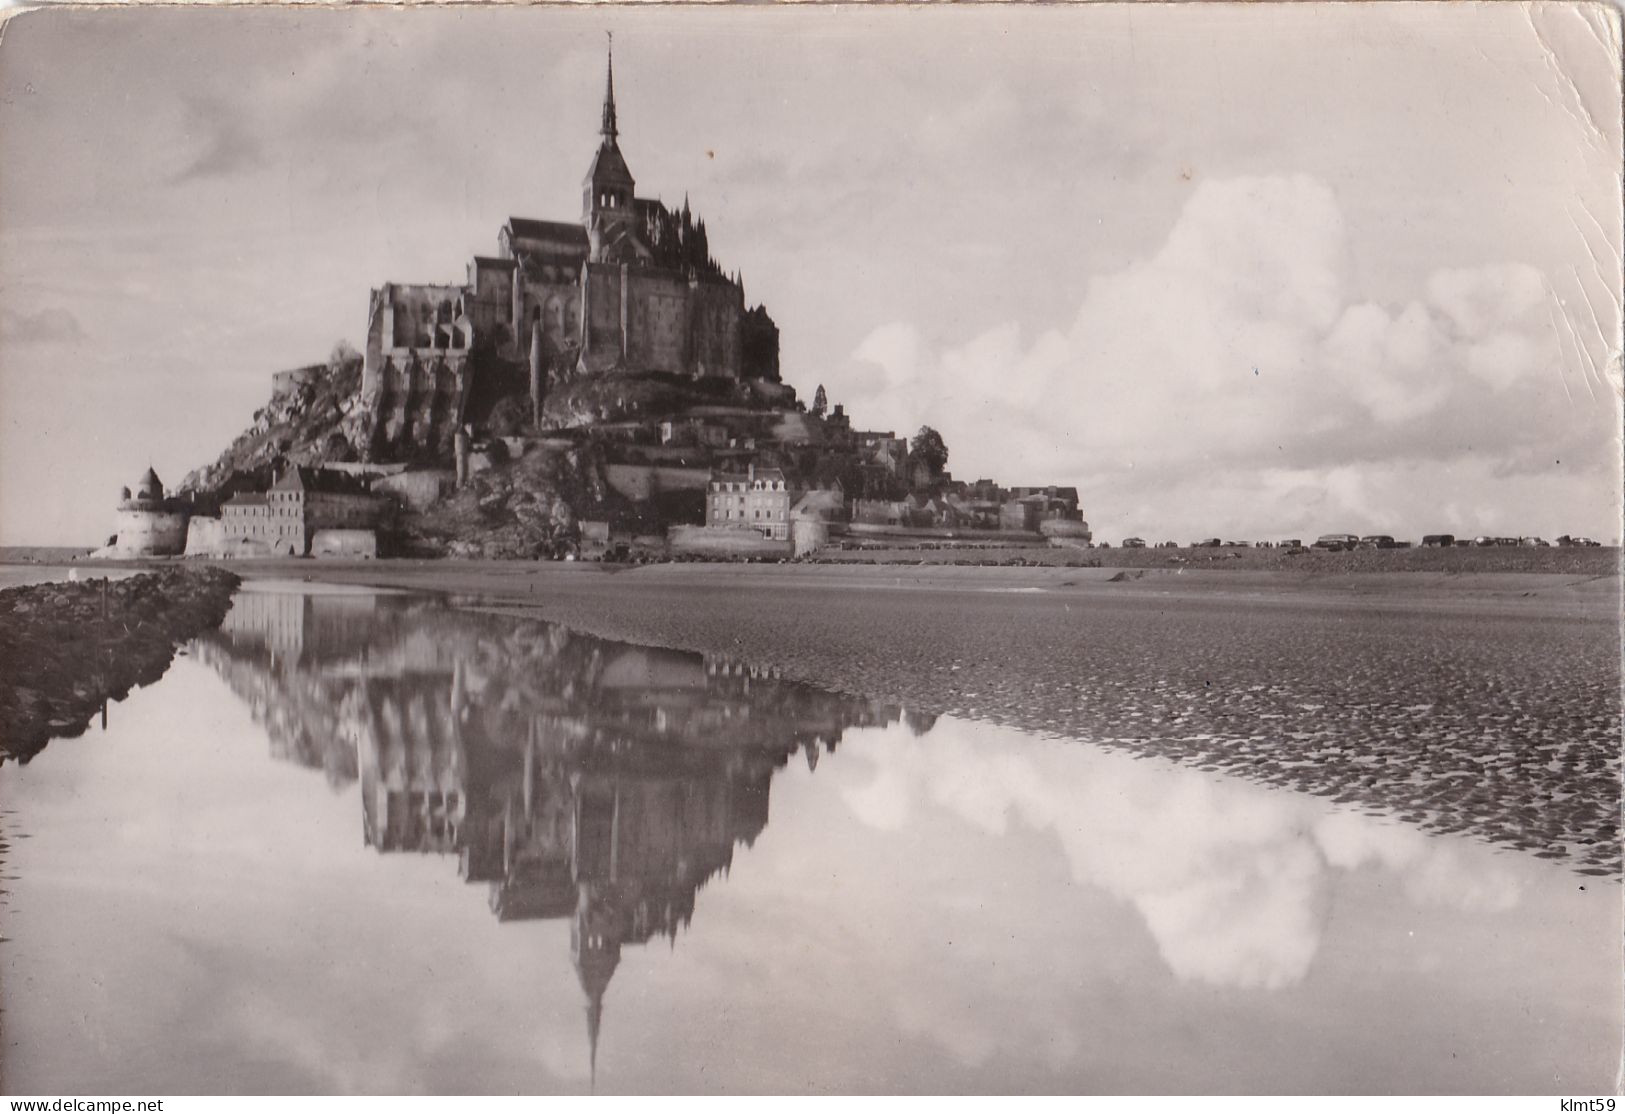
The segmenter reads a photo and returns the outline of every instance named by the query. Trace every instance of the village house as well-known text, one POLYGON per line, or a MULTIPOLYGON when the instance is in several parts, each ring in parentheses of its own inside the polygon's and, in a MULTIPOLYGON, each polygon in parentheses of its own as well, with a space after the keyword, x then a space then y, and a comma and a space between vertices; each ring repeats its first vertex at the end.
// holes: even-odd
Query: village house
POLYGON ((284 556, 304 556, 314 552, 361 556, 376 556, 376 529, 384 502, 367 490, 363 480, 339 472, 305 467, 291 467, 265 493, 238 493, 221 506, 221 542, 226 552, 249 551, 284 556))
POLYGON ((984 529, 997 529, 999 524, 1000 503, 996 501, 975 499, 955 494, 950 494, 944 497, 946 503, 953 510, 954 526, 984 529))
POLYGON ((787 541, 790 535, 789 513, 793 500, 792 489, 782 470, 774 468, 758 469, 752 464, 746 473, 714 473, 708 484, 705 523, 707 527, 747 526, 774 540, 787 541))
POLYGON ((1050 485, 1039 487, 1013 487, 1009 489, 1009 499, 1014 500, 1031 500, 1039 508, 1037 517, 1041 520, 1056 519, 1074 521, 1081 520, 1080 500, 1076 487, 1050 485))
POLYGON ((853 522, 865 525, 900 527, 908 525, 908 507, 904 500, 859 499, 853 501, 851 516, 853 522))
POLYGON ((894 477, 902 474, 908 454, 908 443, 906 438, 897 437, 893 431, 855 431, 852 436, 864 465, 877 468, 894 477))

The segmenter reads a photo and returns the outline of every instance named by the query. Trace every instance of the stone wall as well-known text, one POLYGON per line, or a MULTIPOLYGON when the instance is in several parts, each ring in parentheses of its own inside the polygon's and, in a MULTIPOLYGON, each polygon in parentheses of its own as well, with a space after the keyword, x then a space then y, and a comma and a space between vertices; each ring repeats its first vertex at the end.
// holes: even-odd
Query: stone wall
POLYGON ((119 556, 155 556, 178 555, 185 551, 187 536, 187 514, 183 511, 145 510, 122 510, 116 511, 116 537, 115 550, 119 556))
POLYGON ((692 287, 689 310, 689 373, 698 376, 740 377, 742 370, 741 347, 741 321, 743 314, 743 295, 739 287, 730 282, 713 279, 699 281, 692 287))
POLYGON ((386 385, 380 379, 388 360, 398 369, 405 363, 407 354, 418 350, 427 355, 438 350, 465 354, 473 341, 473 324, 464 302, 469 288, 459 284, 411 284, 389 283, 370 294, 368 330, 364 354, 362 397, 376 396, 386 385))
POLYGON ((722 279, 689 279, 676 272, 614 264, 591 263, 586 266, 584 345, 580 360, 585 370, 592 374, 618 368, 702 376, 740 377, 742 294, 737 285, 722 279))
POLYGON ((372 378, 372 394, 364 391, 362 404, 369 407, 374 417, 370 448, 374 454, 386 457, 409 455, 417 448, 436 453, 449 447, 451 436, 461 422, 472 378, 470 354, 465 351, 407 352, 384 355, 372 378))
POLYGON ((310 556, 317 558, 351 558, 369 559, 377 557, 377 540, 375 531, 354 529, 320 529, 315 532, 311 541, 310 556))
POLYGON ((724 559, 733 558, 754 558, 769 559, 788 558, 794 554, 790 541, 777 541, 766 538, 758 531, 748 528, 680 525, 671 527, 668 532, 668 543, 673 554, 724 559))
POLYGON ((210 556, 218 556, 223 553, 224 543, 224 534, 221 519, 197 516, 190 519, 188 524, 184 552, 187 557, 210 556))
POLYGON ((1092 540, 1092 533, 1086 521, 1060 518, 1044 519, 1039 525, 1039 531, 1054 545, 1080 545, 1087 546, 1092 540))
POLYGON ((662 492, 677 491, 706 491, 710 474, 708 469, 647 465, 607 464, 604 469, 607 482, 612 489, 629 499, 638 502, 645 501, 662 492))
POLYGON ((544 368, 555 375, 573 372, 581 351, 581 288, 578 281, 566 280, 553 282, 537 281, 526 278, 517 290, 517 319, 522 323, 514 332, 512 359, 528 362, 533 328, 539 322, 542 331, 544 368))
POLYGON ((825 546, 829 540, 829 525, 824 519, 813 516, 795 516, 791 522, 791 538, 794 555, 798 557, 815 551, 825 546))
POLYGON ((446 494, 455 489, 455 475, 454 471, 437 469, 405 472, 380 477, 373 482, 372 489, 375 493, 387 493, 397 497, 411 510, 422 510, 434 505, 446 494))

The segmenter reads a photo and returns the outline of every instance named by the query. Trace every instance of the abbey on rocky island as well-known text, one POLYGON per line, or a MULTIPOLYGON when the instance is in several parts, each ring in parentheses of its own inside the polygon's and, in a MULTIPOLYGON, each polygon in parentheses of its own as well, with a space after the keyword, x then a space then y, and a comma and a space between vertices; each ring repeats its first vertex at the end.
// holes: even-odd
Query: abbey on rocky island
POLYGON ((434 446, 504 396, 528 393, 533 418, 538 424, 548 386, 583 376, 661 372, 695 378, 778 379, 778 330, 762 306, 746 309, 742 283, 725 274, 710 254, 703 220, 693 217, 686 200, 680 212, 635 194, 635 181, 619 146, 611 56, 602 113, 601 142, 584 179, 581 218, 573 223, 511 217, 499 232, 499 255, 473 257, 464 284, 387 283, 371 293, 361 397, 375 424, 370 437, 381 447, 434 446))

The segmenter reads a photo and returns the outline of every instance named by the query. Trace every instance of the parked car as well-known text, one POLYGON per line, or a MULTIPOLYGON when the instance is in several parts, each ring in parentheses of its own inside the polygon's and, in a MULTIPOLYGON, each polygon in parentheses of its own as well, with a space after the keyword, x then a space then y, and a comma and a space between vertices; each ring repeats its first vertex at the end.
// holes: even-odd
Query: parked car
POLYGON ((1320 536, 1314 544, 1312 548, 1330 552, 1336 552, 1351 550, 1359 544, 1359 536, 1351 534, 1329 534, 1320 536))
POLYGON ((1193 548, 1214 548, 1221 547, 1223 543, 1220 538, 1215 537, 1191 543, 1193 548))
POLYGON ((1121 544, 1121 548, 1128 549, 1146 548, 1146 543, 1144 539, 1137 537, 1131 537, 1123 540, 1121 544))
POLYGON ((1536 536, 1521 537, 1518 544, 1522 547, 1550 547, 1548 542, 1536 536))
POLYGON ((1424 535, 1421 543, 1424 548, 1446 548, 1456 545, 1455 535, 1447 534, 1424 535))
POLYGON ((1479 547, 1491 547, 1498 544, 1498 540, 1495 537, 1482 535, 1474 538, 1473 545, 1479 547))
POLYGON ((1296 548, 1303 548, 1303 543, 1301 539, 1294 538, 1284 540, 1279 543, 1279 547, 1291 549, 1296 548))
POLYGON ((1157 548, 1175 549, 1179 548, 1177 542, 1170 540, 1159 543, 1158 544, 1157 548))
POLYGON ((1587 537, 1580 537, 1573 539, 1574 545, 1582 547, 1600 547, 1601 543, 1587 537))
POLYGON ((1225 547, 1240 548, 1249 548, 1251 543, 1244 541, 1228 541, 1224 542, 1225 547))
POLYGON ((1374 549, 1387 549, 1398 548, 1398 544, 1392 536, 1386 535, 1369 535, 1360 539, 1358 544, 1359 548, 1374 549))
POLYGON ((1278 548, 1284 548, 1286 555, 1293 556, 1306 554, 1310 552, 1309 548, 1299 544, 1293 544, 1288 546, 1284 545, 1278 548))

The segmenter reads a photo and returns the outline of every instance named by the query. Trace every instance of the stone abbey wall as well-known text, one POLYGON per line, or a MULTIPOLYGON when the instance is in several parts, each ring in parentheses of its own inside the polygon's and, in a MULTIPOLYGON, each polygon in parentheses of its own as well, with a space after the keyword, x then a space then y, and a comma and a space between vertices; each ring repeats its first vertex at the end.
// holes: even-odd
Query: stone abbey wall
POLYGON ((587 373, 597 373, 617 368, 733 378, 742 376, 740 323, 743 316, 742 294, 737 284, 721 279, 688 278, 678 272, 620 264, 592 263, 586 264, 586 329, 581 361, 587 373))
POLYGON ((542 358, 544 368, 556 375, 567 374, 575 369, 581 350, 581 288, 578 281, 542 282, 524 278, 518 286, 518 320, 525 323, 516 333, 511 358, 528 362, 533 328, 540 323, 543 343, 542 358))
POLYGON ((580 218, 564 221, 510 217, 498 234, 497 256, 473 256, 462 284, 387 283, 371 295, 360 408, 346 435, 371 459, 413 459, 444 455, 457 428, 485 423, 503 406, 503 422, 513 421, 511 398, 527 394, 531 421, 537 421, 548 385, 583 374, 662 372, 697 377, 778 379, 778 330, 761 306, 745 311, 742 281, 727 276, 711 255, 705 223, 684 204, 680 210, 635 195, 635 180, 620 151, 611 81, 606 91, 600 146, 589 169, 580 218))
POLYGON ((470 358, 468 352, 408 352, 403 355, 386 357, 375 375, 370 395, 364 387, 363 400, 374 416, 372 443, 374 450, 400 450, 447 446, 460 422, 470 381, 470 358))

